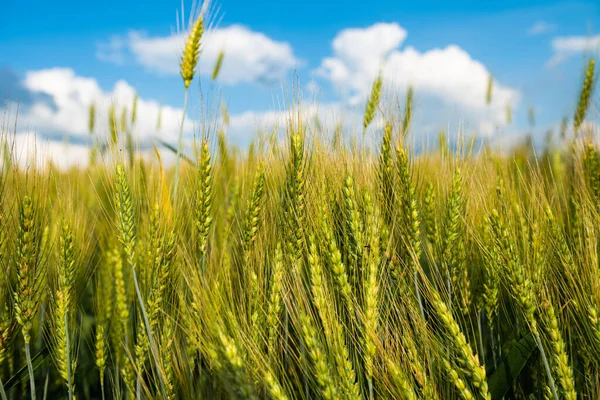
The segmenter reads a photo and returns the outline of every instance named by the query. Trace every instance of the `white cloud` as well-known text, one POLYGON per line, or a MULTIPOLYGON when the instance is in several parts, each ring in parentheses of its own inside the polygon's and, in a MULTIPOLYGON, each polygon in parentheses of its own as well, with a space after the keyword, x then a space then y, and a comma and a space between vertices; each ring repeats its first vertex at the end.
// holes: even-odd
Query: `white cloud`
MULTIPOLYGON (((207 76, 212 75, 212 70, 219 53, 224 50, 225 55, 219 77, 222 83, 232 85, 240 83, 261 82, 271 83, 283 79, 289 70, 302 64, 294 55, 293 50, 289 43, 276 41, 259 32, 255 32, 241 25, 233 25, 223 28, 217 28, 206 32, 203 40, 198 69, 200 74, 207 76)), ((102 60, 119 62, 132 55, 136 62, 151 71, 164 74, 175 75, 179 73, 180 57, 188 34, 182 33, 165 36, 150 36, 140 31, 131 31, 124 37, 112 37, 108 43, 100 43, 97 48, 97 57, 102 60)))
POLYGON ((569 36, 555 37, 552 41, 552 47, 554 54, 547 64, 547 65, 551 67, 556 65, 577 54, 588 52, 592 52, 600 50, 600 34, 593 36, 569 36))
POLYGON ((528 34, 533 36, 542 35, 553 31, 557 29, 557 25, 546 21, 536 21, 528 30, 528 34))
POLYGON ((45 167, 49 162, 57 167, 64 170, 74 166, 84 167, 88 165, 90 160, 90 152, 88 147, 84 145, 49 140, 45 140, 33 132, 23 132, 11 137, 7 137, 12 153, 12 158, 23 168, 31 167, 40 168, 45 167))
POLYGON ((518 91, 494 81, 492 101, 490 105, 485 104, 487 84, 490 73, 482 63, 473 59, 467 52, 455 45, 420 52, 412 47, 400 48, 407 35, 405 30, 397 23, 379 23, 363 29, 347 29, 338 33, 333 42, 333 56, 324 59, 315 73, 331 81, 337 89, 348 95, 351 105, 363 102, 369 94, 373 81, 381 69, 385 82, 384 87, 404 90, 410 85, 414 87, 416 93, 420 96, 424 120, 443 121, 442 125, 448 123, 443 116, 460 115, 480 130, 479 134, 491 134, 494 126, 502 126, 504 122, 505 108, 508 103, 515 105, 519 102, 520 95, 518 91), (439 113, 443 109, 448 113, 439 113))
MULTIPOLYGON (((125 107, 131 112, 135 89, 123 80, 118 81, 110 91, 105 91, 100 87, 95 79, 76 75, 71 68, 54 68, 27 72, 22 84, 24 88, 34 93, 43 93, 50 101, 38 100, 19 112, 19 125, 22 129, 35 131, 47 135, 69 135, 87 139, 89 132, 88 123, 89 107, 93 102, 96 106, 96 134, 104 138, 108 137, 108 110, 114 103, 119 117, 125 107)), ((156 123, 161 105, 154 100, 139 98, 137 105, 137 121, 133 132, 141 141, 157 135, 156 123)), ((177 137, 181 120, 182 110, 164 105, 161 112, 162 126, 160 137, 166 140, 172 140, 177 137)), ((193 122, 186 118, 184 131, 188 134, 193 131, 193 122)))

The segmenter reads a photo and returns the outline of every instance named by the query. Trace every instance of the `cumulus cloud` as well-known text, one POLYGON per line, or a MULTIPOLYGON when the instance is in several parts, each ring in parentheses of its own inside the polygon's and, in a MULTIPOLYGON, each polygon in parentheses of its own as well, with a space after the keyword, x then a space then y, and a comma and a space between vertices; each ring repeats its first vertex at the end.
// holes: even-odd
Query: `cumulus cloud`
MULTIPOLYGON (((259 32, 255 32, 241 25, 232 25, 224 28, 217 28, 206 32, 203 40, 198 70, 200 74, 207 76, 211 74, 215 62, 220 52, 224 51, 225 55, 219 77, 222 83, 230 85, 241 83, 271 83, 283 79, 289 70, 302 64, 295 56, 292 48, 289 43, 274 40, 259 32)), ((108 42, 98 44, 96 55, 101 60, 122 63, 130 56, 135 62, 151 71, 162 74, 175 75, 179 73, 180 56, 187 36, 186 32, 167 36, 150 36, 141 31, 131 31, 125 36, 113 36, 108 42)))
MULTIPOLYGON (((50 164, 64 170, 75 166, 84 167, 88 165, 90 160, 90 153, 89 149, 86 145, 71 143, 64 141, 57 141, 46 139, 35 133, 30 131, 25 131, 13 136, 7 137, 8 145, 11 150, 11 158, 20 166, 24 168, 34 167, 37 168, 42 168, 50 164)), ((1 166, 4 159, 1 159, 0 164, 1 166)))
POLYGON ((592 52, 600 50, 600 34, 593 36, 565 36, 555 37, 552 41, 552 47, 554 54, 548 62, 547 65, 551 67, 560 63, 575 55, 587 52, 592 52))
POLYGON ((545 34, 556 30, 557 29, 557 25, 546 21, 537 21, 528 29, 527 33, 532 36, 536 36, 545 34))
MULTIPOLYGON (((117 81, 111 91, 106 91, 101 88, 95 79, 76 75, 71 68, 53 68, 44 70, 28 71, 20 85, 29 93, 38 96, 43 96, 42 100, 34 101, 19 111, 19 126, 23 129, 40 133, 46 136, 60 136, 69 135, 82 138, 89 136, 89 107, 93 102, 96 106, 96 134, 102 137, 108 137, 108 109, 114 104, 119 116, 125 106, 131 112, 135 89, 123 80, 117 81)), ((166 140, 172 140, 177 137, 181 120, 182 110, 167 106, 163 106, 151 99, 139 98, 137 105, 137 121, 133 132, 141 141, 157 135, 156 124, 159 113, 161 114, 162 126, 160 136, 166 140)), ((193 131, 193 122, 186 118, 183 131, 188 134, 193 131)))
POLYGON ((14 71, 6 67, 2 68, 0 66, 0 96, 6 96, 9 101, 17 102, 23 106, 27 106, 35 102, 43 102, 51 106, 54 106, 51 97, 43 93, 32 92, 23 85, 22 78, 14 71))
POLYGON ((400 48, 407 37, 406 30, 396 23, 378 23, 367 28, 341 30, 333 41, 333 56, 324 59, 315 73, 333 83, 337 89, 348 96, 350 104, 362 103, 368 96, 373 81, 381 70, 387 87, 405 90, 410 84, 421 97, 419 101, 426 120, 449 122, 443 117, 459 114, 473 123, 482 134, 491 134, 495 126, 501 126, 504 121, 504 111, 507 104, 517 105, 520 95, 518 91, 494 81, 492 101, 490 105, 485 104, 485 100, 489 71, 482 63, 472 58, 466 51, 455 45, 421 52, 410 46, 400 48))

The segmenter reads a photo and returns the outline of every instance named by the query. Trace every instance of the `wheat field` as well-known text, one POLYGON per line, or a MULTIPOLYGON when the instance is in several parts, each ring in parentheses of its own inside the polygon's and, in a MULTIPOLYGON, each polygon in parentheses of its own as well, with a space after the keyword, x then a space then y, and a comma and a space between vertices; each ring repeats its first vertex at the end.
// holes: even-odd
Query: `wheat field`
MULTIPOLYGON (((283 132, 257 136, 248 149, 240 149, 226 141, 227 118, 201 124, 191 155, 185 156, 180 132, 175 166, 163 164, 159 152, 150 160, 139 155, 130 127, 135 124, 135 101, 129 117, 112 108, 105 142, 92 146, 91 166, 62 171, 51 165, 22 166, 13 150, 10 128, 3 127, 0 191, 0 399, 140 399, 553 399, 600 398, 600 157, 594 129, 584 122, 594 102, 595 62, 591 58, 584 73, 575 113, 564 125, 562 144, 535 149, 528 142, 504 153, 474 138, 441 134, 438 145, 428 151, 414 151, 412 88, 399 109, 383 104, 381 75, 374 82, 361 127, 351 134, 323 129, 302 116, 302 102, 291 105, 283 132)), ((193 25, 182 56, 181 71, 186 102, 198 59, 204 23, 200 17, 193 25)), ((90 105, 90 131, 94 130, 96 106, 90 105)), ((223 54, 212 75, 216 80, 223 54)), ((493 95, 491 78, 486 100, 493 95)))

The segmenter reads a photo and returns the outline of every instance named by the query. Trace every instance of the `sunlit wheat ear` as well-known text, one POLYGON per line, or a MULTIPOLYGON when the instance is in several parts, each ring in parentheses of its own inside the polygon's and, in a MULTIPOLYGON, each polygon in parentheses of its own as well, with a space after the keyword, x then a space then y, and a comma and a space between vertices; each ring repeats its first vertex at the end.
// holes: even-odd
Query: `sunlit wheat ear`
POLYGON ((377 77, 373 83, 369 99, 366 105, 363 121, 363 132, 367 132, 366 131, 369 125, 370 125, 374 118, 379 104, 382 86, 382 77, 381 72, 377 77))
POLYGON ((594 195, 596 199, 600 199, 600 161, 597 150, 591 141, 589 141, 585 149, 583 157, 583 162, 584 172, 590 191, 594 195))
POLYGON ((383 211, 384 219, 387 225, 391 223, 392 213, 394 201, 394 186, 393 166, 392 153, 392 132, 393 128, 392 124, 387 122, 383 130, 382 142, 379 154, 379 161, 378 174, 380 189, 381 204, 383 211))
POLYGON ((200 157, 197 173, 196 195, 195 202, 196 224, 198 250, 203 266, 206 261, 206 257, 209 233, 213 218, 211 212, 213 193, 212 184, 213 186, 213 179, 211 157, 209 149, 208 141, 205 137, 201 142, 200 157))
POLYGON ((219 53, 213 69, 212 76, 212 80, 215 81, 218 77, 219 73, 221 69, 225 54, 223 50, 222 49, 219 53))
POLYGON ((404 117, 402 123, 402 136, 404 137, 408 134, 410 126, 412 121, 413 111, 413 90, 412 86, 408 86, 405 103, 405 108, 404 117))
MULTIPOLYGON (((136 259, 135 255, 136 233, 136 228, 132 194, 125 173, 124 167, 119 163, 116 168, 116 181, 115 204, 117 219, 117 223, 118 237, 131 270, 133 282, 137 298, 141 316, 143 320, 150 348, 153 354, 155 363, 158 363, 158 356, 143 298, 140 290, 136 272, 136 259)), ((163 396, 166 397, 162 376, 159 374, 158 378, 163 396)), ((130 383, 130 379, 125 380, 130 383)))
POLYGON ((109 109, 108 122, 108 128, 110 135, 110 143, 114 145, 116 145, 118 141, 118 129, 116 113, 115 105, 113 103, 109 109))
POLYGON ((575 382, 572 370, 570 366, 566 343, 564 342, 563 337, 558 325, 558 320, 553 307, 549 302, 545 302, 540 306, 545 324, 544 324, 549 340, 549 350, 552 367, 559 385, 562 398, 569 400, 577 400, 577 395, 575 388, 575 382))
POLYGON ((426 237, 434 252, 434 256, 437 256, 437 249, 440 247, 438 225, 436 215, 436 201, 435 188, 431 182, 427 182, 425 192, 425 196, 423 202, 423 209, 426 237))
POLYGON ((137 114, 138 98, 138 94, 137 91, 134 95, 132 106, 131 119, 131 125, 133 126, 136 124, 137 120, 137 114))
MULTIPOLYGON (((421 254, 421 233, 419 213, 417 206, 416 192, 416 188, 411 177, 410 166, 407 152, 402 142, 399 142, 396 149, 397 161, 397 172, 400 191, 398 198, 400 205, 404 237, 403 239, 405 251, 401 253, 413 275, 413 283, 416 297, 423 317, 424 314, 419 287, 417 273, 418 261, 421 254)), ((399 276, 399 271, 395 271, 398 278, 399 276)))
POLYGON ((457 281, 464 267, 462 255, 459 251, 458 245, 461 240, 460 236, 462 232, 462 218, 464 211, 464 202, 462 186, 463 180, 460 169, 456 167, 452 183, 452 187, 447 200, 445 216, 443 223, 443 231, 441 255, 442 265, 447 275, 446 282, 449 299, 451 305, 454 292, 454 285, 457 281))
POLYGON ((577 135, 580 127, 585 119, 589 106, 595 84, 595 59, 591 58, 588 63, 588 66, 585 73, 585 77, 582 85, 576 110, 573 121, 574 134, 577 135))
POLYGON ((125 134, 128 130, 127 119, 127 109, 125 106, 122 110, 119 125, 121 134, 125 134))
POLYGON ((373 400, 374 396, 373 378, 374 376, 374 365, 376 360, 377 350, 377 344, 379 321, 380 282, 379 267, 381 261, 380 256, 380 218, 378 209, 373 207, 368 192, 365 192, 366 216, 369 221, 368 226, 369 228, 367 233, 368 237, 369 248, 367 258, 367 275, 363 282, 363 290, 365 298, 364 307, 364 330, 363 334, 364 356, 364 366, 368 384, 369 398, 373 400))
MULTIPOLYGON (((455 353, 456 359, 461 369, 482 398, 491 400, 491 396, 489 392, 485 370, 478 358, 473 352, 462 331, 446 305, 435 289, 432 295, 432 305, 436 315, 447 333, 449 341, 455 353)), ((451 376, 452 380, 456 387, 461 391, 465 390, 460 383, 457 376, 454 378, 454 369, 446 367, 451 376)))
POLYGON ((288 400, 288 396, 283 389, 272 372, 267 369, 264 375, 265 385, 267 388, 269 393, 274 400, 288 400))
POLYGON ((0 312, 0 366, 1 368, 7 357, 7 352, 9 344, 9 340, 11 327, 11 320, 8 308, 6 304, 0 312))
POLYGON ((58 288, 55 297, 54 322, 54 338, 56 343, 55 356, 59 372, 68 389, 69 399, 73 399, 74 395, 73 379, 76 363, 73 351, 73 346, 75 327, 71 324, 73 311, 73 290, 75 270, 75 266, 73 242, 73 237, 71 229, 67 222, 63 221, 60 228, 59 247, 58 288))
POLYGON ((356 317, 354 302, 355 301, 348 273, 342 259, 342 255, 337 244, 331 224, 325 217, 328 214, 324 208, 321 212, 321 224, 323 233, 327 248, 327 254, 338 289, 341 294, 344 301, 344 304, 351 319, 354 320, 356 317))
POLYGON ((98 321, 96 325, 95 339, 94 344, 95 342, 95 354, 95 365, 98 370, 99 374, 102 394, 104 399, 104 382, 108 356, 107 339, 107 335, 105 325, 103 321, 98 321))
POLYGON ((327 360, 326 353, 312 320, 306 313, 301 312, 300 317, 300 323, 302 331, 303 339, 315 369, 315 375, 320 387, 321 395, 327 400, 338 399, 338 390, 335 384, 334 378, 332 375, 332 370, 327 360))
POLYGON ((183 79, 185 89, 189 87, 194 76, 199 54, 200 44, 204 30, 203 16, 200 15, 190 31, 185 46, 181 60, 180 67, 180 73, 183 79))
POLYGON ((351 282, 353 282, 357 274, 357 270, 362 259, 363 245, 363 240, 362 233, 363 229, 362 224, 362 219, 357 204, 354 183, 354 179, 351 175, 347 175, 344 184, 343 190, 345 210, 345 222, 350 244, 349 248, 350 258, 349 273, 351 282))
POLYGON ((275 358, 276 354, 277 337, 280 329, 280 318, 282 307, 282 299, 281 295, 284 270, 282 249, 280 244, 278 243, 276 248, 275 257, 273 264, 272 280, 271 281, 267 314, 267 334, 268 338, 267 349, 269 360, 275 358))
POLYGON ((443 361, 443 365, 449 380, 455 387, 458 392, 460 397, 464 400, 475 400, 475 397, 465 382, 458 374, 457 370, 452 367, 448 360, 444 359, 443 361))
POLYGON ((38 310, 40 277, 38 252, 39 238, 39 227, 36 218, 36 206, 34 202, 29 196, 25 196, 19 206, 19 226, 17 236, 16 264, 17 268, 17 287, 13 294, 15 318, 20 326, 24 341, 30 381, 31 399, 36 399, 34 372, 31 360, 30 350, 31 332, 34 318, 38 310))
POLYGON ((391 359, 386 357, 385 359, 385 363, 392 382, 397 386, 400 391, 399 394, 402 400, 416 400, 418 399, 411 385, 411 380, 391 359))
POLYGON ((89 112, 88 125, 89 133, 92 134, 95 132, 96 112, 96 108, 94 103, 91 103, 89 108, 89 112))
POLYGON ((338 375, 340 376, 340 384, 345 396, 350 399, 359 399, 358 387, 356 383, 356 375, 351 362, 349 353, 344 338, 344 329, 337 319, 335 310, 331 305, 332 299, 323 274, 323 270, 314 237, 310 235, 309 242, 309 250, 308 259, 311 278, 313 299, 325 331, 326 341, 332 350, 334 360, 338 375))
POLYGON ((530 330, 533 334, 542 358, 551 391, 555 400, 559 399, 554 380, 545 350, 540 338, 539 327, 535 316, 537 308, 532 284, 531 280, 527 277, 518 256, 514 239, 510 234, 497 210, 493 209, 491 215, 487 219, 493 239, 496 252, 508 282, 508 288, 513 298, 516 302, 530 330))
POLYGON ((257 398, 253 385, 250 383, 245 366, 246 363, 240 354, 240 350, 235 340, 220 331, 219 335, 222 364, 227 366, 232 380, 235 384, 235 390, 239 392, 242 398, 252 400, 257 398))

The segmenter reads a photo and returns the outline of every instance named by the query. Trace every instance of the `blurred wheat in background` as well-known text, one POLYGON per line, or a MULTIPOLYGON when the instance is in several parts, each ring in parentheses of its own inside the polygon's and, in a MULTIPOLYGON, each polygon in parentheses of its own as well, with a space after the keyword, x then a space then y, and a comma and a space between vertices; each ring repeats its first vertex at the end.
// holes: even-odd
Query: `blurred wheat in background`
MULTIPOLYGON (((564 146, 534 147, 529 142, 503 154, 476 137, 440 132, 439 145, 417 151, 418 139, 413 133, 413 88, 408 89, 400 105, 386 103, 384 74, 374 79, 361 127, 329 130, 303 116, 302 100, 291 103, 284 128, 256 138, 246 150, 227 142, 229 118, 225 106, 214 120, 200 120, 193 152, 184 152, 181 127, 177 147, 162 143, 177 158, 173 169, 163 161, 157 147, 154 157, 142 157, 136 146, 137 95, 128 110, 110 107, 107 127, 97 126, 97 104, 89 104, 89 131, 94 139, 88 167, 59 170, 53 165, 19 163, 9 126, 3 127, 0 195, 0 398, 137 399, 460 399, 600 399, 600 158, 595 128, 585 120, 599 100, 594 91, 598 71, 593 57, 587 61, 573 117, 563 122, 564 146)), ((180 64, 186 102, 201 48, 204 23, 202 14, 191 24, 180 64)), ((227 53, 220 53, 210 79, 216 82, 227 53)), ((489 105, 495 93, 491 75, 482 102, 489 105)), ((533 108, 528 112, 532 127, 536 122, 533 108)), ((506 120, 511 121, 511 107, 506 105, 506 120)))

